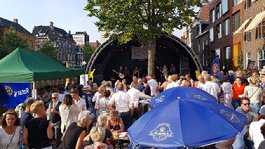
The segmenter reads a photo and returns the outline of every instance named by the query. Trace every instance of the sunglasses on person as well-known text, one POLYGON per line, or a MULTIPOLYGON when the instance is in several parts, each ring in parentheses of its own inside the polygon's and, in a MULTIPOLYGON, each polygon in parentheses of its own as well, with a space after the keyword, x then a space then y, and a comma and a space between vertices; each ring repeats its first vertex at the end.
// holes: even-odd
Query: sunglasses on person
POLYGON ((249 103, 241 103, 246 106, 251 104, 249 103))
POLYGON ((52 97, 52 99, 57 99, 57 97, 52 97))

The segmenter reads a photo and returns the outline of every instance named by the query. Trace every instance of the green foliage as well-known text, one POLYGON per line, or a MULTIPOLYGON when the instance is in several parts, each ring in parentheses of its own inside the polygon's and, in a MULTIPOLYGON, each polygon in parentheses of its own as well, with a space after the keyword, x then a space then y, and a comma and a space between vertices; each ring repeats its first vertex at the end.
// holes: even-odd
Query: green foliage
POLYGON ((58 53, 58 49, 54 47, 52 43, 49 41, 45 41, 41 46, 41 47, 42 48, 38 49, 46 55, 55 60, 59 62, 58 53))
POLYGON ((20 37, 15 30, 11 30, 11 31, 6 33, 2 39, 0 41, 0 59, 4 57, 13 51, 17 48, 19 47, 22 48, 28 48, 28 46, 27 41, 20 37))
POLYGON ((195 17, 194 7, 200 6, 200 0, 127 0, 129 1, 121 0, 89 0, 86 6, 84 9, 88 11, 88 15, 97 17, 100 20, 95 23, 98 26, 99 30, 103 30, 107 32, 106 36, 110 36, 110 33, 118 34, 123 33, 118 38, 120 42, 125 43, 131 40, 136 36, 139 41, 145 42, 157 38, 166 32, 170 34, 173 32, 174 28, 181 29, 192 22, 192 17, 195 17))
POLYGON ((90 58, 96 49, 96 48, 89 45, 85 45, 87 46, 84 46, 83 53, 83 57, 84 61, 88 62, 90 58))
POLYGON ((244 68, 244 61, 243 52, 242 52, 239 54, 238 63, 240 70, 243 70, 244 68))
POLYGON ((105 36, 108 37, 112 34, 114 37, 118 39, 120 43, 127 43, 133 39, 137 39, 139 41, 143 44, 147 44, 148 50, 148 75, 154 75, 155 55, 156 51, 155 47, 155 40, 166 33, 171 34, 175 28, 180 29, 192 23, 192 20, 195 15, 194 8, 201 5, 200 0, 126 0, 87 0, 87 4, 84 10, 88 11, 88 16, 92 17, 93 16, 97 17, 100 20, 95 23, 99 30, 106 32, 105 36))

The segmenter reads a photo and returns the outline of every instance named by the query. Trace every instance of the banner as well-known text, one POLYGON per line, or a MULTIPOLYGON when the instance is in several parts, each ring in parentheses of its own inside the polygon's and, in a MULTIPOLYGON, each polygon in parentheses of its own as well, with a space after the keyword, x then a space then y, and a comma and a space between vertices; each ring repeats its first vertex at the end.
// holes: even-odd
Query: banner
POLYGON ((255 61, 249 59, 248 62, 247 66, 247 70, 251 70, 255 69, 255 61))
POLYGON ((220 64, 220 60, 218 56, 213 60, 211 67, 210 74, 212 76, 216 75, 216 77, 217 75, 219 79, 221 79, 220 64))
POLYGON ((6 108, 14 108, 19 104, 24 102, 26 98, 30 95, 30 83, 0 83, 0 105, 2 105, 6 108))

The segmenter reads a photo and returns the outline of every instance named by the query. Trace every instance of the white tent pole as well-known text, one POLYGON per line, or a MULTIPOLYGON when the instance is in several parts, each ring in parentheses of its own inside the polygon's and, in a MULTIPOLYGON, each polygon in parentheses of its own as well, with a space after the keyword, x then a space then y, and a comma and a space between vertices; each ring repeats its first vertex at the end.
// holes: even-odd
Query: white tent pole
POLYGON ((37 99, 37 94, 36 83, 37 82, 33 81, 33 85, 31 86, 33 86, 32 93, 32 97, 35 99, 37 99))

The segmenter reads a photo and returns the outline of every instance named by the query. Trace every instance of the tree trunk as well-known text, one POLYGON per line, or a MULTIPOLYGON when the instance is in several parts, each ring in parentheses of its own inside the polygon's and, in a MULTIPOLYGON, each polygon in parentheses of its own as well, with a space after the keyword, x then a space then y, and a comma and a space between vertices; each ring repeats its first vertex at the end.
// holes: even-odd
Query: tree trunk
POLYGON ((155 69, 154 71, 155 67, 155 62, 156 46, 156 41, 155 39, 151 39, 149 40, 148 41, 148 46, 147 44, 148 52, 148 65, 147 69, 148 71, 148 75, 150 75, 154 76, 155 74, 155 69))

